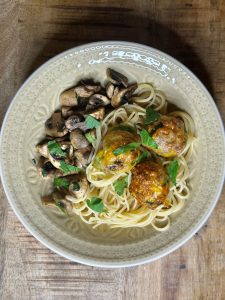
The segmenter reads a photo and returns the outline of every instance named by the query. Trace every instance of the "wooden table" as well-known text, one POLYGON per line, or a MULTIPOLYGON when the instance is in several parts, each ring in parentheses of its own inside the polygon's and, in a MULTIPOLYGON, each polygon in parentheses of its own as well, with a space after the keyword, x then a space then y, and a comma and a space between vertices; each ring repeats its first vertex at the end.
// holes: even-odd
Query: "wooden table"
MULTIPOLYGON (((1 121, 12 98, 18 88, 31 72, 48 59, 64 50, 86 42, 102 40, 126 40, 144 43, 162 50, 172 55, 189 67, 203 82, 212 94, 224 119, 225 117, 225 0, 210 0, 165 0, 94 0, 0 0, 0 117, 1 121)), ((44 247, 29 234, 17 219, 8 204, 2 188, 1 187, 0 204, 0 300, 15 300, 38 299, 42 300, 59 299, 109 299, 159 299, 164 300, 225 299, 225 195, 224 191, 215 210, 206 225, 185 245, 173 253, 153 263, 134 268, 122 269, 102 269, 80 265, 60 257, 44 247)))

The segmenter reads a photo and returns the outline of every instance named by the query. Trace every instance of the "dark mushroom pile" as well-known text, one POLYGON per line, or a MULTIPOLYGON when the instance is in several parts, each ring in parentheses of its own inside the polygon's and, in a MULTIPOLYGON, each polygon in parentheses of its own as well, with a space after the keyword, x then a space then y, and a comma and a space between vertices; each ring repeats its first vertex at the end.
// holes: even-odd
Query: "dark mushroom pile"
POLYGON ((55 189, 51 195, 42 198, 42 202, 47 205, 56 206, 63 211, 68 212, 72 211, 72 204, 64 197, 69 194, 77 198, 82 198, 88 190, 89 186, 85 173, 85 169, 91 160, 94 149, 96 138, 96 128, 99 127, 106 114, 116 108, 126 103, 130 103, 134 92, 137 88, 137 83, 128 84, 128 78, 116 71, 109 68, 106 70, 107 80, 105 87, 91 79, 80 80, 77 85, 61 93, 59 99, 61 108, 53 113, 51 117, 45 122, 45 130, 46 136, 44 140, 35 147, 40 156, 37 165, 38 172, 44 178, 52 178, 55 189))

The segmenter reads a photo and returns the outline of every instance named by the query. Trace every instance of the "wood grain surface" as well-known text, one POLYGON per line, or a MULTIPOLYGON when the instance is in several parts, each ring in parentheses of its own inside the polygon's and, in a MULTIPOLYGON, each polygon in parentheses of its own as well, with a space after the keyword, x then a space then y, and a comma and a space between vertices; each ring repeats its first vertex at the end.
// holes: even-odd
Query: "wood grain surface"
MULTIPOLYGON (((0 118, 1 122, 13 96, 23 81, 42 63, 62 51, 83 43, 101 40, 126 40, 144 43, 162 50, 172 55, 189 67, 205 84, 213 96, 223 118, 225 118, 225 0, 211 0, 150 0, 54 0, 0 0, 0 118)), ((135 299, 186 300, 225 299, 225 191, 206 225, 187 243, 177 251, 155 262, 138 267, 125 269, 103 269, 85 266, 71 262, 51 252, 32 237, 19 222, 9 206, 2 188, 0 188, 0 300, 19 300, 36 299, 40 300, 77 299, 109 299, 135 299)))

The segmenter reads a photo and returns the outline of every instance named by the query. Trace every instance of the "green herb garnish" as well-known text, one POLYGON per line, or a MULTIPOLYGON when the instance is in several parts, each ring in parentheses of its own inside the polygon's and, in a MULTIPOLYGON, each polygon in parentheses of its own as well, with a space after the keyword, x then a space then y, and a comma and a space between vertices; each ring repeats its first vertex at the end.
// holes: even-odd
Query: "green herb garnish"
POLYGON ((53 140, 54 141, 49 141, 47 144, 48 150, 51 156, 56 159, 62 159, 66 158, 66 155, 61 148, 59 143, 53 140))
POLYGON ((143 151, 138 157, 135 161, 135 164, 137 164, 141 162, 147 158, 149 157, 150 153, 147 151, 143 151))
POLYGON ((60 164, 60 168, 65 174, 68 173, 73 172, 77 172, 81 171, 81 167, 80 169, 79 167, 68 164, 63 161, 62 160, 60 164))
POLYGON ((74 191, 79 191, 80 189, 80 184, 78 182, 74 182, 72 185, 73 192, 74 191))
POLYGON ((117 194, 121 196, 123 194, 124 190, 124 189, 128 187, 128 176, 125 177, 121 179, 116 180, 113 184, 115 190, 117 194))
POLYGON ((160 118, 160 113, 149 107, 146 110, 146 117, 144 123, 146 125, 150 124, 156 121, 160 118))
POLYGON ((95 197, 90 198, 92 199, 87 199, 87 204, 92 210, 100 213, 105 211, 104 204, 101 198, 95 197))
POLYGON ((89 115, 87 116, 86 116, 85 120, 85 124, 88 129, 98 128, 101 124, 100 121, 99 121, 95 118, 89 115))
POLYGON ((136 133, 136 132, 135 128, 127 125, 119 125, 117 126, 112 129, 113 131, 120 130, 127 131, 131 133, 136 133))
POLYGON ((143 129, 142 131, 141 129, 140 135, 141 139, 141 143, 145 146, 150 147, 156 149, 158 148, 158 146, 154 140, 150 135, 147 130, 143 129))
POLYGON ((66 178, 60 177, 62 178, 58 177, 60 178, 54 178, 53 185, 56 187, 62 187, 67 189, 69 186, 69 182, 66 178))
POLYGON ((167 170, 169 177, 169 178, 174 185, 176 185, 176 179, 179 165, 177 160, 174 160, 170 162, 167 166, 167 170))
POLYGON ((95 144, 96 138, 95 136, 94 133, 90 132, 87 132, 85 135, 85 136, 89 143, 93 144, 94 142, 95 144))
POLYGON ((130 143, 124 146, 122 146, 114 150, 113 153, 114 155, 118 156, 118 155, 126 153, 128 151, 132 151, 137 149, 140 145, 140 143, 134 142, 132 143, 130 143))

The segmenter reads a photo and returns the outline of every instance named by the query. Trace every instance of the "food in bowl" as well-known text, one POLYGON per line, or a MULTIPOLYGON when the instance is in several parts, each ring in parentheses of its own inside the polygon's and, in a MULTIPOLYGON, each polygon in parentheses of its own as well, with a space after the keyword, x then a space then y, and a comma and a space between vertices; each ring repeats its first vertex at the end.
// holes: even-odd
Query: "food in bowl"
POLYGON ((128 78, 115 70, 108 68, 106 72, 108 82, 103 86, 92 79, 85 79, 78 82, 76 86, 64 91, 59 98, 61 108, 53 113, 51 117, 45 123, 46 138, 35 147, 40 156, 37 162, 37 169, 43 179, 52 178, 54 190, 51 194, 42 197, 42 203, 47 206, 59 209, 66 215, 77 215, 85 222, 95 227, 106 224, 112 228, 143 227, 150 224, 158 231, 168 230, 170 224, 170 215, 181 210, 190 193, 189 179, 190 175, 189 166, 194 150, 195 132, 193 119, 185 112, 179 111, 167 112, 168 103, 162 91, 156 90, 151 83, 129 83, 128 78))

